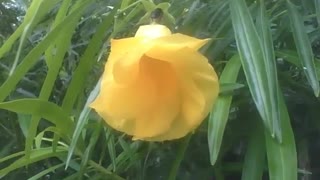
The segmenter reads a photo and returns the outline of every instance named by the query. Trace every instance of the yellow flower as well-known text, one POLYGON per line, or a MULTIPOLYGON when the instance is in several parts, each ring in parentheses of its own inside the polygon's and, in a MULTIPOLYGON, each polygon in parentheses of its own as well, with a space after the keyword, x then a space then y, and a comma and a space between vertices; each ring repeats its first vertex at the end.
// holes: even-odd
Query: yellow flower
POLYGON ((107 61, 102 79, 100 93, 96 99, 91 105, 104 120, 112 127, 117 130, 133 136, 133 139, 138 139, 150 141, 161 141, 181 138, 198 127, 208 114, 212 107, 218 95, 219 89, 218 78, 213 68, 208 62, 207 58, 199 53, 198 49, 207 43, 208 39, 202 40, 178 33, 173 35, 167 27, 160 25, 146 25, 140 27, 134 37, 115 40, 111 40, 111 52, 107 61))

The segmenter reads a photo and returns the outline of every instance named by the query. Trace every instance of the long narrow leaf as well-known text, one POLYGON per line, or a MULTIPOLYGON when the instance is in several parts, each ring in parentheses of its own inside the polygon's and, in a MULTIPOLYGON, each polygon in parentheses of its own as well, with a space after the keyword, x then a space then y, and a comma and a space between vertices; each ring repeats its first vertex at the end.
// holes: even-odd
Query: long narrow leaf
MULTIPOLYGON (((217 101, 213 109, 210 114, 208 128, 208 140, 210 156, 210 161, 212 165, 214 165, 217 159, 220 149, 222 142, 225 127, 228 120, 229 115, 229 111, 231 104, 232 99, 232 95, 228 95, 222 96, 224 95, 220 96, 219 96, 217 101)), ((224 69, 220 77, 220 83, 234 83, 236 82, 241 65, 240 60, 240 56, 236 55, 230 59, 224 69)))
POLYGON ((16 40, 21 36, 23 32, 27 28, 29 32, 33 29, 34 25, 36 25, 53 6, 55 4, 60 0, 52 0, 44 2, 45 1, 39 0, 33 0, 25 15, 24 20, 22 23, 17 29, 0 48, 0 60, 3 56, 3 55, 9 51, 16 40))
MULTIPOLYGON (((64 133, 68 134, 68 133, 75 128, 71 119, 60 107, 55 104, 50 102, 37 99, 19 99, 21 100, 16 100, 3 103, 0 103, 0 109, 3 109, 18 113, 29 114, 30 114, 44 118, 54 124, 61 129, 64 133)), ((71 135, 70 133, 69 133, 69 139, 71 135)))
POLYGON ((268 163, 269 174, 270 180, 297 180, 297 175, 298 171, 297 166, 297 155, 295 141, 293 131, 291 127, 290 120, 284 100, 283 95, 279 93, 280 107, 279 111, 281 116, 281 123, 283 134, 282 144, 278 142, 272 138, 268 132, 265 132, 268 163))
POLYGON ((269 66, 269 59, 265 58, 259 39, 259 36, 255 27, 251 16, 249 10, 246 5, 244 0, 229 0, 230 3, 232 22, 235 34, 237 45, 240 55, 242 66, 244 70, 248 85, 252 96, 260 115, 261 116, 265 126, 274 138, 275 137, 281 142, 281 130, 279 117, 279 111, 273 111, 273 107, 278 105, 276 94, 272 88, 276 86, 277 80, 275 79, 268 80, 268 75, 275 72, 274 66, 272 65, 272 61, 269 66), (273 83, 271 87, 271 83, 273 83))
POLYGON ((23 77, 39 58, 52 42, 61 31, 63 29, 65 29, 67 24, 71 21, 76 18, 77 14, 82 13, 83 8, 84 8, 88 5, 84 3, 82 3, 80 7, 78 9, 71 13, 44 38, 36 47, 32 49, 28 55, 22 60, 21 64, 18 65, 14 73, 1 85, 0 90, 0 102, 1 102, 8 96, 10 92, 14 90, 15 87, 18 83, 23 77))
POLYGON ((254 128, 252 133, 251 134, 245 157, 241 179, 244 180, 260 180, 262 179, 263 171, 265 166, 266 150, 265 144, 264 129, 261 122, 255 122, 256 128, 254 128))
POLYGON ((319 27, 320 25, 320 0, 314 0, 315 7, 316 11, 317 20, 318 24, 319 27))
POLYGON ((303 20, 301 16, 298 11, 296 6, 288 0, 286 0, 287 4, 289 19, 290 17, 291 27, 295 43, 300 59, 305 74, 309 83, 313 90, 316 97, 318 97, 320 92, 319 81, 314 63, 314 56, 312 50, 311 44, 307 34, 304 28, 304 25, 303 20))
MULTIPOLYGON (((299 59, 298 53, 296 51, 288 50, 281 50, 276 52, 277 56, 282 58, 288 62, 298 67, 302 68, 302 66, 299 59)), ((315 58, 315 64, 317 76, 320 77, 320 59, 315 58)))
MULTIPOLYGON (((71 43, 71 39, 74 29, 75 29, 79 19, 80 19, 81 15, 85 8, 92 0, 86 0, 82 1, 78 1, 73 7, 73 11, 77 10, 81 10, 78 14, 74 15, 74 19, 71 20, 66 26, 64 33, 57 36, 55 41, 52 42, 48 49, 45 53, 46 61, 49 69, 47 75, 43 84, 40 92, 39 99, 48 100, 52 91, 61 66, 64 58, 64 56, 68 49, 71 43), (56 46, 55 52, 55 56, 51 55, 54 46, 56 46)), ((38 125, 40 120, 40 116, 32 116, 31 121, 31 125, 29 129, 29 133, 26 140, 25 147, 27 157, 32 148, 32 141, 36 134, 38 125)), ((66 10, 69 5, 70 1, 64 1, 62 5, 67 7, 62 7, 59 11, 53 26, 54 28, 58 24, 63 20, 61 16, 63 16, 67 13, 66 10)), ((54 142, 53 148, 55 149, 56 146, 54 142)))
POLYGON ((90 159, 92 155, 92 153, 95 147, 97 142, 100 135, 101 129, 102 129, 102 125, 101 121, 95 123, 93 128, 94 128, 93 134, 91 136, 90 141, 84 153, 81 163, 79 172, 79 176, 78 179, 82 179, 83 174, 84 175, 88 162, 90 159))
POLYGON ((19 46, 17 51, 16 56, 12 65, 12 67, 9 74, 11 75, 14 71, 17 65, 18 64, 22 49, 23 49, 28 36, 30 35, 33 28, 43 15, 44 16, 50 9, 54 8, 53 7, 57 2, 57 0, 55 0, 47 2, 35 0, 36 1, 40 2, 40 4, 37 8, 33 10, 32 18, 31 18, 30 22, 28 22, 24 28, 23 32, 20 38, 20 41, 19 46))
POLYGON ((83 109, 81 112, 80 116, 78 121, 74 132, 73 133, 72 140, 70 145, 66 162, 66 167, 69 165, 70 161, 76 147, 78 140, 83 129, 88 120, 89 113, 91 112, 91 107, 90 109, 89 105, 97 96, 100 91, 100 81, 99 81, 91 92, 83 109))
MULTIPOLYGON (((273 42, 270 26, 270 22, 266 9, 264 0, 260 0, 260 6, 258 11, 257 22, 257 31, 260 36, 260 43, 261 45, 264 58, 263 59, 266 68, 265 68, 267 75, 268 90, 271 103, 271 111, 275 113, 271 113, 271 118, 279 120, 279 113, 277 113, 279 108, 279 104, 278 89, 279 91, 278 83, 277 72, 273 42)), ((276 130, 281 130, 281 127, 276 127, 280 125, 279 121, 275 123, 273 123, 273 129, 276 130)))
POLYGON ((50 174, 48 173, 52 172, 61 167, 63 167, 64 163, 60 163, 60 164, 52 166, 48 168, 33 176, 28 179, 29 180, 37 180, 41 178, 47 174, 50 174))
POLYGON ((52 148, 48 147, 50 148, 45 148, 33 150, 31 151, 30 158, 26 158, 25 156, 17 160, 8 166, 0 170, 0 178, 1 178, 10 172, 14 170, 32 163, 45 159, 52 157, 56 157, 66 155, 67 151, 65 148, 57 148, 59 149, 55 152, 52 151, 52 148))
POLYGON ((80 62, 74 73, 71 81, 62 104, 63 110, 64 108, 67 113, 70 113, 76 100, 77 96, 81 93, 83 88, 84 88, 86 78, 92 67, 95 61, 94 60, 103 43, 103 40, 106 33, 105 29, 111 25, 112 24, 113 16, 115 15, 116 11, 115 9, 114 11, 110 12, 107 17, 105 17, 101 23, 97 28, 97 30, 90 41, 87 48, 86 49, 83 56, 80 58, 80 62))

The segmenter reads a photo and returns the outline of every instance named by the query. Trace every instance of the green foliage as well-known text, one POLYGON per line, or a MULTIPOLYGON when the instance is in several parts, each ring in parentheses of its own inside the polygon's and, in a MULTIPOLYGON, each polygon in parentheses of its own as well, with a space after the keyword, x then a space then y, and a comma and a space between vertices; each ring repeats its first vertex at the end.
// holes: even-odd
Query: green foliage
POLYGON ((169 0, 163 1, 153 0, 18 0, 1 0, 0 6, 0 178, 7 179, 72 179, 209 179, 225 180, 232 179, 255 180, 259 179, 286 180, 320 178, 320 174, 317 170, 320 166, 318 155, 320 144, 319 102, 320 52, 320 0, 261 0, 257 1, 247 0, 169 0), (115 131, 106 125, 88 106, 99 92, 99 81, 109 50, 109 43, 112 38, 120 38, 132 36, 140 25, 150 23, 150 14, 156 8, 162 8, 164 12, 163 23, 174 31, 202 38, 213 39, 201 50, 218 72, 221 86, 219 97, 211 113, 201 126, 195 132, 180 140, 160 143, 132 141, 130 137, 115 131))
MULTIPOLYGON (((210 160, 212 165, 214 165, 217 159, 221 146, 223 137, 223 133, 228 120, 229 114, 229 110, 231 105, 232 99, 232 95, 221 95, 218 99, 210 115, 208 125, 208 141, 210 156, 210 160)), ((238 55, 234 55, 228 62, 224 68, 223 72, 221 74, 219 79, 220 83, 234 83, 236 82, 241 65, 238 55)))

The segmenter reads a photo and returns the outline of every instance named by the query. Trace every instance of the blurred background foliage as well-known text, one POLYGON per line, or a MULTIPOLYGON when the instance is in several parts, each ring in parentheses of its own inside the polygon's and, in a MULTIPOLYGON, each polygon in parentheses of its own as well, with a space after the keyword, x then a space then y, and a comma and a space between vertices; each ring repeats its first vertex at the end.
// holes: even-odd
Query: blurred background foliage
POLYGON ((320 75, 320 0, 169 0, 165 1, 153 0, 0 0, 0 159, 0 179, 156 179, 213 179, 217 180, 252 179, 290 180, 297 179, 309 180, 320 178, 320 143, 319 139, 320 123, 319 81, 320 75), (211 114, 194 133, 180 140, 160 143, 133 141, 129 137, 111 129, 87 106, 98 92, 98 82, 109 52, 109 39, 133 36, 139 25, 150 23, 149 14, 156 8, 161 8, 165 12, 163 22, 174 31, 200 38, 213 38, 201 51, 208 57, 220 76, 221 91, 220 96, 211 114))

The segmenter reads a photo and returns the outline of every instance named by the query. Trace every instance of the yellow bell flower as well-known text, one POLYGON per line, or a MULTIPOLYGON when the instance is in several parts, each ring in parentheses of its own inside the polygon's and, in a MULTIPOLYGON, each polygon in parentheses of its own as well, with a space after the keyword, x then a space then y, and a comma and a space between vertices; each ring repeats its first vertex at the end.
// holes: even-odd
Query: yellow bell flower
POLYGON ((96 99, 91 105, 101 117, 105 120, 107 124, 117 130, 133 136, 133 139, 139 139, 149 141, 160 141, 176 139, 184 136, 198 127, 208 114, 212 107, 218 95, 219 89, 219 85, 217 75, 213 68, 208 62, 207 58, 200 54, 198 51, 209 39, 202 40, 178 33, 174 34, 165 26, 161 25, 146 25, 140 27, 136 33, 135 37, 120 39, 111 41, 111 52, 107 61, 101 83, 100 93, 96 99))

